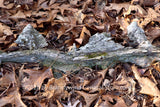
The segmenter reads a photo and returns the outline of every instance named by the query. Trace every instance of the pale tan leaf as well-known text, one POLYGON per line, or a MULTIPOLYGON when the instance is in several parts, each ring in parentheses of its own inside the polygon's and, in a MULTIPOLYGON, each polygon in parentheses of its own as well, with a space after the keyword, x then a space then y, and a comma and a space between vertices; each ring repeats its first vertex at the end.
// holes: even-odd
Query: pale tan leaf
POLYGON ((101 101, 103 102, 97 107, 128 107, 125 103, 123 99, 122 98, 118 96, 110 95, 106 94, 108 95, 102 95, 102 99, 105 101, 101 101), (113 102, 115 101, 116 101, 116 103, 114 104, 110 103, 113 102), (113 100, 114 100, 114 101, 113 101, 113 100))
POLYGON ((83 40, 82 38, 79 38, 74 40, 76 41, 80 44, 82 44, 83 40))
POLYGON ((146 25, 152 21, 155 21, 153 20, 160 17, 160 14, 156 12, 156 11, 151 8, 149 8, 147 13, 148 13, 145 17, 144 21, 141 21, 143 22, 139 25, 142 27, 146 25))
POLYGON ((150 95, 156 97, 160 97, 160 92, 158 88, 155 83, 150 80, 149 78, 145 77, 141 77, 139 72, 138 72, 136 67, 133 65, 132 68, 132 70, 136 79, 138 80, 139 84, 141 87, 140 93, 150 95))
POLYGON ((64 89, 64 88, 66 85, 66 79, 67 78, 63 77, 58 79, 52 78, 50 79, 46 86, 45 93, 44 91, 43 96, 44 96, 48 98, 54 97, 55 98, 61 98, 65 96, 70 96, 68 94, 64 89))
POLYGON ((109 11, 110 10, 117 10, 117 12, 118 14, 123 7, 125 10, 129 10, 128 9, 130 5, 129 3, 119 3, 121 4, 114 3, 110 3, 110 6, 106 6, 105 9, 105 10, 109 11))
POLYGON ((98 98, 98 94, 92 94, 86 93, 82 91, 76 91, 78 94, 84 97, 86 103, 87 104, 83 106, 86 107, 90 107, 91 103, 98 98))
POLYGON ((0 7, 2 8, 6 8, 6 6, 4 6, 4 0, 0 0, 0 7))
POLYGON ((147 15, 147 12, 139 5, 130 5, 128 10, 126 10, 128 11, 124 13, 124 16, 128 15, 132 12, 131 11, 135 10, 134 11, 143 15, 147 15))
POLYGON ((29 91, 36 87, 38 87, 40 89, 42 84, 44 80, 44 79, 53 77, 52 70, 51 68, 45 68, 41 70, 24 69, 22 71, 23 73, 27 73, 29 75, 29 79, 28 77, 24 77, 21 82, 22 83, 22 87, 23 87, 25 91, 29 91))
POLYGON ((89 38, 91 35, 89 30, 84 26, 83 27, 79 38, 75 39, 77 42, 82 44, 82 41, 85 45, 87 43, 89 38))
POLYGON ((17 19, 22 18, 26 18, 25 14, 20 10, 15 14, 13 15, 9 18, 17 19))
POLYGON ((15 104, 16 107, 27 107, 23 102, 21 99, 21 96, 17 88, 15 88, 14 91, 13 91, 9 93, 8 94, 7 96, 0 98, 0 103, 1 101, 0 105, 1 107, 7 104, 12 103, 10 104, 15 104))
POLYGON ((10 35, 14 34, 13 33, 10 28, 10 27, 7 26, 1 23, 0 24, 0 34, 10 35))

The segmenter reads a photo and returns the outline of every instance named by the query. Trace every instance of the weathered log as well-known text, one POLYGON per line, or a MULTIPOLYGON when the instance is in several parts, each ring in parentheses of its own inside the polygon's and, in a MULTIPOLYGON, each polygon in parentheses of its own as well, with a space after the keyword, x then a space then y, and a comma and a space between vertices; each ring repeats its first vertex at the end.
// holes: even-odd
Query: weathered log
POLYGON ((14 52, 8 53, 1 53, 0 56, 0 61, 3 62, 18 62, 22 63, 27 62, 37 62, 42 63, 47 66, 51 66, 51 65, 56 69, 63 70, 61 71, 66 71, 75 70, 85 66, 89 66, 89 67, 97 65, 99 65, 103 68, 105 68, 109 66, 111 64, 119 62, 129 62, 133 63, 142 67, 146 67, 150 65, 150 64, 154 59, 159 60, 160 54, 160 49, 158 48, 151 49, 149 50, 141 48, 135 49, 131 49, 123 48, 125 49, 115 51, 113 52, 101 52, 86 54, 81 53, 81 54, 74 55, 61 52, 53 50, 37 49, 39 50, 27 50, 14 52))

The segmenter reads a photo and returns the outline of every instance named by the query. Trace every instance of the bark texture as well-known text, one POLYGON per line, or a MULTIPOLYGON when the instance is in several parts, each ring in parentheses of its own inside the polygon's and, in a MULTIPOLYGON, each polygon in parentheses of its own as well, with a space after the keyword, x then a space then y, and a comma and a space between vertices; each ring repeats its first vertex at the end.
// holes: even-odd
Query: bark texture
POLYGON ((78 55, 69 54, 53 50, 37 49, 39 50, 27 50, 14 52, 8 53, 1 53, 0 56, 0 61, 3 62, 18 62, 22 63, 27 62, 37 62, 42 63, 47 66, 51 66, 57 69, 64 71, 76 70, 82 67, 87 66, 91 67, 92 66, 99 65, 103 68, 105 68, 109 66, 110 64, 114 64, 113 65, 118 62, 128 62, 133 63, 142 67, 146 67, 150 65, 150 63, 154 60, 159 60, 160 54, 160 50, 159 48, 147 49, 140 48, 136 49, 128 48, 124 48, 124 49, 111 52, 100 52, 85 54, 86 53, 76 54, 78 55))

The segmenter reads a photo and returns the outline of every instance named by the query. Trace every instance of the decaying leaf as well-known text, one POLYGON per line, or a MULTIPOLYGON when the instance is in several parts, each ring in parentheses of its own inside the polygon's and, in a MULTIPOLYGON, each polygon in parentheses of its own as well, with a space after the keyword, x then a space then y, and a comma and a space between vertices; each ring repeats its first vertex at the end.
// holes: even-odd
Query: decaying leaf
POLYGON ((21 99, 21 96, 18 90, 18 88, 14 88, 14 90, 13 90, 10 92, 9 92, 7 96, 0 98, 0 103, 1 101, 0 106, 3 106, 7 104, 15 104, 15 106, 20 107, 27 107, 23 102, 21 99))
POLYGON ((15 14, 13 15, 9 18, 17 19, 22 18, 26 18, 25 14, 21 11, 20 10, 15 14))
POLYGON ((82 91, 76 91, 76 93, 77 93, 84 98, 86 103, 84 107, 89 107, 93 101, 97 99, 98 95, 99 94, 89 94, 82 91))
POLYGON ((159 97, 157 98, 159 98, 160 96, 160 92, 155 83, 150 80, 149 78, 145 77, 141 77, 138 71, 137 70, 137 69, 133 64, 132 69, 132 70, 136 79, 138 80, 139 84, 141 87, 140 93, 150 95, 154 97, 155 98, 159 97))
POLYGON ((13 33, 10 28, 11 27, 9 27, 2 23, 0 23, 0 29, 1 27, 0 31, 0 35, 4 34, 7 35, 12 35, 13 33))
POLYGON ((21 94, 19 92, 18 81, 16 77, 15 70, 12 64, 8 64, 8 66, 7 66, 8 68, 3 68, 3 71, 6 72, 0 79, 0 88, 1 86, 0 90, 2 93, 0 95, 1 99, 0 97, 0 106, 4 106, 8 104, 11 104, 16 106, 19 107, 24 106, 22 107, 27 107, 23 102, 21 98, 21 94), (11 65, 12 69, 12 71, 9 71, 11 65))
POLYGON ((71 101, 69 101, 69 103, 67 105, 63 104, 64 107, 82 107, 82 103, 78 100, 73 103, 75 104, 71 104, 71 101))
POLYGON ((127 107, 127 106, 122 98, 117 96, 111 95, 103 95, 102 98, 104 101, 98 106, 101 107, 105 107, 103 106, 108 107, 127 107))
POLYGON ((148 13, 145 17, 144 21, 139 25, 142 26, 142 27, 146 25, 152 21, 154 21, 156 18, 160 17, 160 14, 156 12, 156 11, 151 8, 149 8, 147 12, 148 13))
POLYGON ((129 8, 125 14, 125 15, 129 15, 131 12, 131 11, 135 11, 143 15, 146 15, 148 13, 139 5, 130 5, 129 8))
POLYGON ((44 79, 49 78, 51 78, 53 76, 51 68, 45 68, 41 70, 24 69, 20 72, 23 72, 24 77, 21 82, 22 84, 22 86, 25 91, 29 91, 33 89, 34 88, 38 87, 38 89, 40 89, 42 84, 44 80, 44 79), (24 76, 27 75, 29 76, 24 76))
POLYGON ((45 91, 47 91, 43 93, 43 97, 44 96, 48 98, 55 97, 53 98, 57 98, 61 99, 59 98, 64 97, 68 94, 64 89, 66 85, 66 82, 65 77, 63 77, 59 79, 51 78, 47 84, 46 87, 45 91))
POLYGON ((88 29, 84 26, 82 29, 81 33, 79 38, 75 39, 75 41, 76 41, 80 44, 82 44, 82 41, 84 45, 85 44, 88 42, 89 38, 91 35, 89 30, 86 30, 88 29))

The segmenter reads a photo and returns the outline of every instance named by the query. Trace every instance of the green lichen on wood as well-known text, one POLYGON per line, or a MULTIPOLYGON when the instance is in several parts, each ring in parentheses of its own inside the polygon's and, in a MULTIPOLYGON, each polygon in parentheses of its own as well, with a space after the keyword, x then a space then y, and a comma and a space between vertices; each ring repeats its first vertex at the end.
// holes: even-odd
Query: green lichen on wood
POLYGON ((89 58, 94 58, 102 56, 104 56, 108 55, 107 52, 98 52, 94 53, 91 53, 84 56, 88 58, 91 59, 89 58))

